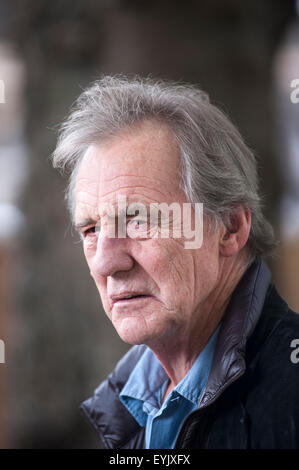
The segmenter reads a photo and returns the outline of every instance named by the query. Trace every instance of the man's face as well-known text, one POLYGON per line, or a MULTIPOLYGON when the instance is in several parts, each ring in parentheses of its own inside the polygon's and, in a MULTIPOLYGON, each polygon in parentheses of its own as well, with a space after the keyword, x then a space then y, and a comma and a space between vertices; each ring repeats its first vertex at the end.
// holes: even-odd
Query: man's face
MULTIPOLYGON (((204 224, 202 246, 198 249, 184 249, 184 238, 170 238, 138 237, 113 238, 109 234, 109 224, 101 223, 101 230, 95 230, 95 225, 99 226, 99 220, 105 221, 102 203, 108 203, 116 208, 119 196, 125 197, 128 203, 140 202, 147 206, 151 204, 165 202, 169 204, 176 202, 180 204, 187 202, 186 196, 179 187, 179 152, 172 133, 166 125, 148 122, 122 132, 102 145, 90 147, 83 159, 77 176, 75 224, 80 225, 85 224, 80 229, 83 236, 84 253, 92 276, 99 291, 105 311, 122 339, 128 343, 153 345, 186 335, 194 328, 206 321, 203 317, 203 306, 208 300, 217 285, 219 273, 218 239, 217 234, 209 234, 204 224)), ((130 225, 133 221, 128 217, 125 222, 130 225)))

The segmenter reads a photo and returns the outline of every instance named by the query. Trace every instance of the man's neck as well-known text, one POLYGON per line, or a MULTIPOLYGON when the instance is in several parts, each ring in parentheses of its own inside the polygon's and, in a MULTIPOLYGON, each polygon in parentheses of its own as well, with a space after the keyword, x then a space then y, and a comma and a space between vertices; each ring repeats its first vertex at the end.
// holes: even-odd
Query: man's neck
POLYGON ((244 263, 239 263, 230 266, 222 277, 216 288, 193 315, 194 322, 185 329, 181 329, 167 338, 154 345, 148 345, 155 354, 161 363, 169 378, 169 383, 165 394, 164 399, 186 375, 216 329, 224 315, 234 290, 246 270, 244 263))

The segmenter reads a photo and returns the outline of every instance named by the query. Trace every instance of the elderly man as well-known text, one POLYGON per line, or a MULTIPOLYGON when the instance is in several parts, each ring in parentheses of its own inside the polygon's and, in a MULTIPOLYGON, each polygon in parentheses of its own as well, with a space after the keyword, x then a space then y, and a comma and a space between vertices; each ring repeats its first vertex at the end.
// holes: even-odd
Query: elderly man
POLYGON ((138 78, 106 77, 96 82, 81 95, 62 129, 54 157, 54 166, 72 169, 68 194, 69 205, 75 226, 82 236, 85 257, 101 298, 104 309, 122 340, 133 345, 106 380, 96 389, 94 396, 83 403, 81 409, 94 426, 106 447, 111 449, 144 448, 293 448, 299 447, 299 367, 296 348, 299 335, 299 318, 279 296, 271 282, 270 272, 261 257, 270 253, 274 246, 273 231, 260 210, 255 159, 236 129, 220 110, 210 103, 207 95, 195 87, 138 78), (193 234, 198 243, 188 245, 193 234), (151 217, 153 208, 157 208, 156 217, 151 217))

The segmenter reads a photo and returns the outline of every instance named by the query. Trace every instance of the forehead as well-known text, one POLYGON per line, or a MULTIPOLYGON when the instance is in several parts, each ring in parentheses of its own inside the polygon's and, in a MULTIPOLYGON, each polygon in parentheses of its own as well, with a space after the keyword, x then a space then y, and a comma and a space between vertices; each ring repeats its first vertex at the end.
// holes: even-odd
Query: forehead
MULTIPOLYGON (((76 213, 85 210, 96 212, 98 203, 105 201, 114 203, 118 195, 122 194, 136 201, 155 202, 180 200, 184 197, 179 187, 180 176, 179 171, 180 163, 178 146, 170 129, 164 124, 147 122, 142 125, 122 132, 102 145, 94 145, 90 146, 83 159, 78 172, 76 184, 76 213)), ((90 218, 95 214, 89 214, 90 218)))

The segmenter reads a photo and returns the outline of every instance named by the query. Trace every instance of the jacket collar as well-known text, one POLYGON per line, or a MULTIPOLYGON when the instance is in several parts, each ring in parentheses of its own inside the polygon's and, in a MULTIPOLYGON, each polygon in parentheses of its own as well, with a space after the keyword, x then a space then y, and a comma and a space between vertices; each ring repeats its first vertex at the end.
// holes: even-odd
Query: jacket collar
POLYGON ((246 367, 244 358, 247 341, 254 329, 261 315, 271 278, 271 274, 267 266, 260 258, 256 258, 247 270, 237 286, 233 294, 222 321, 222 325, 217 342, 210 374, 206 387, 199 404, 200 408, 208 405, 215 400, 224 390, 228 386, 245 372, 246 367))
MULTIPOLYGON (((270 282, 271 274, 265 263, 260 258, 256 258, 244 275, 235 290, 223 318, 216 346, 211 370, 208 381, 199 403, 199 408, 205 407, 216 400, 219 395, 234 381, 238 379, 245 371, 246 366, 244 357, 247 340, 253 331, 261 314, 270 282)), ((146 347, 142 345, 131 348, 127 354, 121 359, 112 373, 95 391, 94 396, 82 403, 80 409, 97 431, 107 448, 125 448, 142 447, 143 430, 119 400, 119 394, 146 347)))

